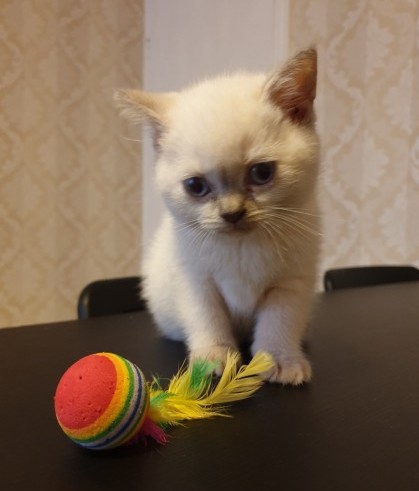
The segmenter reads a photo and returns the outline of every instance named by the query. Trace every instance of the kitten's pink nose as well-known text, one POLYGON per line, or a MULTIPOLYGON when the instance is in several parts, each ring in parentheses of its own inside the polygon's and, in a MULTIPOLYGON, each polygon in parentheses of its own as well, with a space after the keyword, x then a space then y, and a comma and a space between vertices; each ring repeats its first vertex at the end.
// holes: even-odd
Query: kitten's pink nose
POLYGON ((221 216, 226 222, 234 224, 240 221, 245 215, 246 211, 247 210, 243 209, 234 212, 230 212, 222 213, 221 216))

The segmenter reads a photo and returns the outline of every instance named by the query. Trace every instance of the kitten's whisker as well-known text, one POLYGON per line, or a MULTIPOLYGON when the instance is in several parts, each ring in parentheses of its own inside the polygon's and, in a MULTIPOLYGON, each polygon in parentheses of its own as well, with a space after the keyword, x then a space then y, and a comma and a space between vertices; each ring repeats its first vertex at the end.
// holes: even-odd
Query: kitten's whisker
POLYGON ((201 228, 198 220, 190 220, 189 222, 185 222, 175 225, 175 230, 180 233, 185 235, 188 239, 188 244, 191 248, 197 242, 199 242, 199 237, 201 233, 201 228))
POLYGON ((180 232, 197 228, 200 225, 198 220, 197 219, 193 219, 191 220, 186 222, 182 222, 178 224, 175 224, 175 229, 180 232))
POLYGON ((139 142, 139 143, 143 143, 143 140, 130 138, 125 136, 122 136, 122 138, 128 141, 139 142))
MULTIPOLYGON (((271 227, 276 231, 281 238, 283 238, 287 228, 291 230, 300 237, 304 239, 310 239, 310 235, 314 234, 312 230, 308 231, 304 228, 299 227, 299 223, 289 222, 285 220, 281 220, 281 224, 276 223, 274 222, 270 222, 271 227)), ((292 235, 287 235, 286 238, 287 243, 292 241, 292 235)))
POLYGON ((195 248, 196 247, 200 244, 202 237, 203 233, 204 233, 200 227, 196 227, 192 234, 192 239, 190 243, 191 248, 195 248))
POLYGON ((269 211, 265 214, 271 217, 276 217, 287 218, 291 220, 295 220, 304 224, 310 225, 317 222, 312 217, 317 218, 313 215, 295 215, 294 212, 288 213, 283 212, 285 211, 277 210, 267 210, 269 211))
MULTIPOLYGON (((290 235, 284 236, 282 229, 280 233, 276 232, 275 238, 277 245, 276 247, 285 253, 293 255, 299 250, 301 251, 304 247, 307 242, 301 240, 301 236, 303 238, 306 236, 300 234, 296 235, 295 233, 290 235)), ((278 255, 282 256, 281 251, 278 255)), ((286 262, 287 258, 282 261, 286 262)))
POLYGON ((279 258, 282 262, 284 261, 284 257, 281 248, 278 243, 278 239, 270 228, 268 223, 263 223, 262 221, 261 226, 261 228, 265 231, 272 241, 272 242, 275 246, 275 250, 279 258))
POLYGON ((283 220, 288 222, 290 224, 292 223, 295 227, 301 230, 306 232, 310 235, 318 236, 320 237, 322 235, 319 230, 305 223, 300 220, 291 218, 292 217, 282 217, 283 220))
POLYGON ((251 219, 255 218, 259 219, 262 215, 263 217, 263 211, 259 210, 253 210, 247 213, 247 218, 251 220, 251 219))
MULTIPOLYGON (((283 236, 286 231, 287 228, 297 234, 302 238, 307 239, 310 237, 310 233, 296 224, 292 222, 288 222, 284 220, 283 220, 281 224, 282 225, 276 224, 272 224, 273 228, 279 232, 280 232, 282 236, 283 236)), ((290 240, 290 236, 288 234, 287 236, 287 240, 290 240)))
POLYGON ((201 246, 200 246, 198 254, 201 259, 201 254, 204 243, 210 239, 214 233, 214 231, 210 230, 206 230, 202 232, 204 232, 204 235, 202 239, 201 246))
POLYGON ((274 218, 290 226, 293 225, 293 229, 306 232, 311 235, 320 236, 322 235, 318 230, 310 226, 311 222, 306 220, 305 222, 300 218, 294 217, 284 214, 264 214, 268 218, 274 218))
POLYGON ((196 227, 194 233, 195 231, 194 236, 190 244, 192 248, 197 248, 199 247, 198 253, 199 257, 201 255, 201 251, 204 244, 211 234, 211 231, 207 229, 203 228, 200 225, 196 227))
POLYGON ((311 217, 318 217, 322 216, 318 213, 312 213, 308 210, 295 208, 284 207, 275 205, 269 205, 271 206, 267 207, 269 210, 276 211, 280 211, 293 213, 301 215, 305 215, 311 217))
POLYGON ((198 219, 191 219, 191 220, 183 222, 181 222, 177 224, 175 224, 175 228, 186 226, 194 225, 199 223, 198 219))

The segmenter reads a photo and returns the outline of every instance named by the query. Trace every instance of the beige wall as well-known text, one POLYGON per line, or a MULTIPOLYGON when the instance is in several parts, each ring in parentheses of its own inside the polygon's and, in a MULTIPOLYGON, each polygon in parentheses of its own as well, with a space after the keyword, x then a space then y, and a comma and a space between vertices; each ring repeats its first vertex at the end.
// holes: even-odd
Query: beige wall
POLYGON ((141 84, 143 15, 142 1, 136 0, 2 0, 0 6, 0 326, 45 322, 74 317, 78 292, 88 282, 97 278, 137 273, 140 253, 140 185, 139 144, 125 139, 130 133, 118 117, 111 98, 114 88, 141 84))
POLYGON ((419 13, 418 2, 408 0, 291 0, 290 5, 290 51, 315 43, 319 52, 319 74, 317 106, 323 145, 323 175, 321 195, 324 212, 324 268, 351 264, 390 263, 411 263, 419 266, 419 13))

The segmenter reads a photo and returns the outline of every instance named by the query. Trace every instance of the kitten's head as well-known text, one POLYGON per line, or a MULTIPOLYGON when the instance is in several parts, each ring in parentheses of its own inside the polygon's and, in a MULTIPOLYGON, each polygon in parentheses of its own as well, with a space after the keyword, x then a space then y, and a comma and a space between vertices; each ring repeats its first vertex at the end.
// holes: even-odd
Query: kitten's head
POLYGON ((235 233, 249 231, 261 228, 270 233, 279 228, 284 211, 299 210, 313 193, 318 163, 318 142, 314 127, 313 103, 316 89, 316 51, 311 49, 301 52, 281 69, 270 76, 241 73, 208 80, 178 93, 159 94, 133 90, 118 91, 117 98, 131 114, 149 123, 153 130, 155 147, 157 151, 156 176, 158 186, 170 211, 178 222, 193 229, 235 233))

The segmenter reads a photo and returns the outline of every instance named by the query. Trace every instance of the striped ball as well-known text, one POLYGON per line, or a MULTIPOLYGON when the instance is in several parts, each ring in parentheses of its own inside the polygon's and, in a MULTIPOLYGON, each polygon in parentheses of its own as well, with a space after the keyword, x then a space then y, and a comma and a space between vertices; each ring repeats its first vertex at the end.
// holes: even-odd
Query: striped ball
POLYGON ((63 375, 58 385, 54 399, 55 411, 58 422, 65 434, 77 444, 90 449, 107 449, 117 447, 133 441, 143 423, 148 412, 149 404, 149 396, 148 387, 143 374, 137 366, 120 356, 110 353, 98 353, 84 357, 72 365, 63 375))

